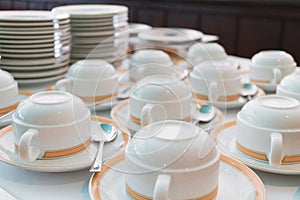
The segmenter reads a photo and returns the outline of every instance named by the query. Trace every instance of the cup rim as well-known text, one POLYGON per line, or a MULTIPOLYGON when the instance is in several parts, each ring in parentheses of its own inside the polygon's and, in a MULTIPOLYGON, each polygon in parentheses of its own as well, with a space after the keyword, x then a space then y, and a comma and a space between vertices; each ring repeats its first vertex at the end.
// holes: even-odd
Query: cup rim
POLYGON ((239 121, 243 123, 243 124, 252 128, 257 129, 264 131, 274 132, 287 133, 299 133, 300 135, 300 128, 298 129, 274 129, 265 127, 255 126, 255 125, 250 123, 244 119, 240 116, 240 112, 238 112, 237 117, 237 121, 239 121))

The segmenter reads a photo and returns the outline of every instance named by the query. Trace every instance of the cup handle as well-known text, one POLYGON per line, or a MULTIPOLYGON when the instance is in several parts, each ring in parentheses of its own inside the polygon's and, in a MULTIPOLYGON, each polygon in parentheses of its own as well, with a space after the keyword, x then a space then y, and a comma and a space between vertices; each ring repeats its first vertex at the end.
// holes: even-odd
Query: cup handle
POLYGON ((158 104, 147 104, 142 108, 141 115, 141 126, 145 126, 149 124, 158 120, 158 117, 156 116, 166 116, 166 112, 164 107, 162 105, 158 104), (150 114, 154 112, 158 112, 159 114, 154 116, 150 114))
POLYGON ((280 166, 283 156, 283 141, 282 134, 278 133, 271 133, 270 137, 271 141, 270 145, 271 144, 269 156, 269 164, 273 166, 280 166))
POLYGON ((171 180, 171 175, 161 174, 157 176, 156 182, 154 187, 153 200, 169 200, 169 191, 171 180))
POLYGON ((272 81, 272 84, 277 84, 281 79, 282 74, 280 69, 276 68, 274 68, 273 71, 273 75, 274 77, 272 81))
POLYGON ((28 162, 32 162, 39 158, 41 154, 41 150, 40 149, 36 147, 32 147, 31 144, 34 137, 38 136, 39 133, 38 130, 34 129, 28 129, 21 137, 19 143, 19 148, 18 152, 21 160, 28 162))
POLYGON ((215 82, 211 82, 209 85, 209 95, 210 95, 208 99, 211 101, 217 101, 218 96, 217 93, 217 83, 215 82))
POLYGON ((58 81, 57 81, 55 85, 55 90, 62 91, 71 91, 71 87, 72 81, 69 79, 62 79, 58 81))

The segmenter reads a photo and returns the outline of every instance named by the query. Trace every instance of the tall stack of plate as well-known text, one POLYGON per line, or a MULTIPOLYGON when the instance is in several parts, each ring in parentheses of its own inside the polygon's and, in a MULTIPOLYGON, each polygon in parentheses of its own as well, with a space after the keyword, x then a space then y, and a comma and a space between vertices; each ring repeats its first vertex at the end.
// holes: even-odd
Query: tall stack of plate
POLYGON ((70 57, 70 20, 68 14, 63 14, 57 15, 49 11, 1 11, 0 14, 0 68, 9 71, 20 84, 25 84, 38 83, 52 81, 59 79, 64 76, 68 69, 70 57))
POLYGON ((68 6, 63 6, 52 9, 52 12, 57 13, 69 13, 71 21, 72 42, 71 49, 71 63, 87 58, 94 59, 102 59, 112 63, 123 59, 126 54, 126 52, 128 45, 128 8, 124 6, 114 5, 70 5, 68 6))

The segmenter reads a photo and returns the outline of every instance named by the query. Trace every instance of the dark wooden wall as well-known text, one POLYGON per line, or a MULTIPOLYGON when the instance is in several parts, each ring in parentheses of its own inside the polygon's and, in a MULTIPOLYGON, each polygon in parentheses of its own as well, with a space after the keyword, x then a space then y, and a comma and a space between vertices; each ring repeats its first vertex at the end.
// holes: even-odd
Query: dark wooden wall
POLYGON ((0 0, 0 9, 35 9, 48 10, 56 6, 67 4, 92 3, 120 4, 128 6, 130 11, 129 16, 129 21, 149 24, 153 26, 166 27, 184 27, 198 29, 209 34, 216 34, 220 36, 220 42, 225 48, 229 54, 247 57, 250 57, 258 51, 268 49, 281 49, 291 53, 300 65, 300 2, 296 1, 268 1, 256 0, 248 1, 214 0, 210 1, 200 0, 162 0, 164 1, 155 0, 74 0, 0 0))

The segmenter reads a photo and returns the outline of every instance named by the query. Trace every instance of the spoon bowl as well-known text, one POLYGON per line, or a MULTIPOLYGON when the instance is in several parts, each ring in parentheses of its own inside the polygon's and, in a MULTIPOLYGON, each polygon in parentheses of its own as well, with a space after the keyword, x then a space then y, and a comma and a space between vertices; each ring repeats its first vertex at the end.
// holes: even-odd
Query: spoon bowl
POLYGON ((249 101, 258 93, 258 89, 256 85, 251 83, 244 83, 240 92, 241 96, 247 99, 247 101, 249 101))
POLYGON ((101 172, 102 168, 102 164, 103 160, 102 156, 103 154, 103 147, 105 142, 110 142, 114 140, 118 134, 118 129, 114 126, 111 124, 105 123, 101 123, 100 125, 100 129, 102 134, 94 134, 92 135, 92 139, 97 142, 99 142, 98 150, 95 157, 92 167, 90 168, 90 172, 101 172))
POLYGON ((199 107, 198 107, 193 111, 192 115, 194 123, 196 124, 200 122, 207 123, 211 121, 216 115, 216 111, 214 107, 212 105, 208 104, 204 104, 199 107))

